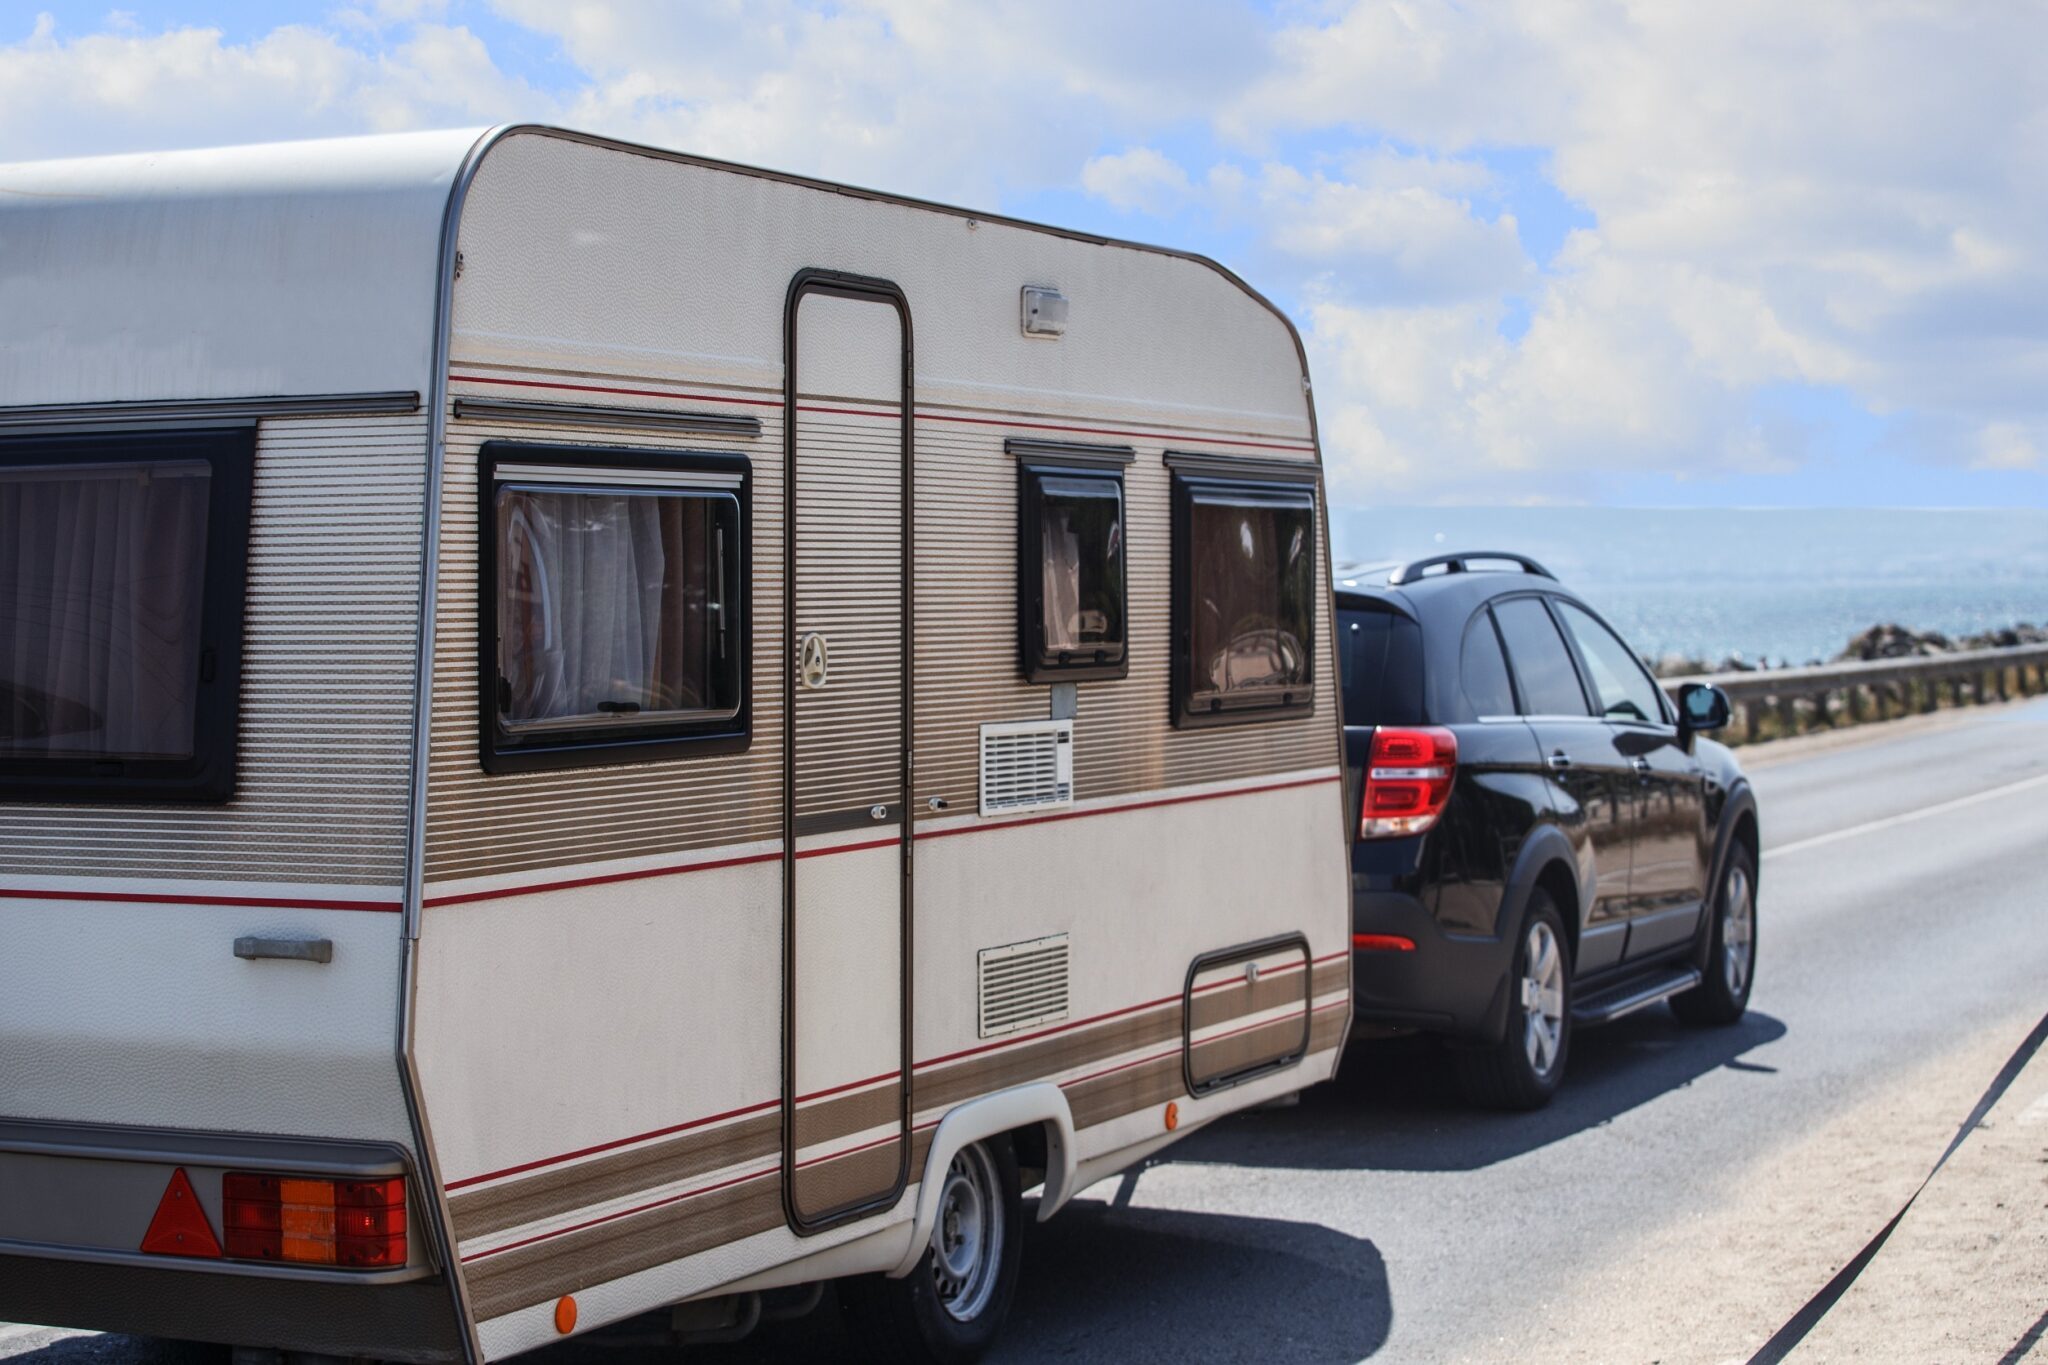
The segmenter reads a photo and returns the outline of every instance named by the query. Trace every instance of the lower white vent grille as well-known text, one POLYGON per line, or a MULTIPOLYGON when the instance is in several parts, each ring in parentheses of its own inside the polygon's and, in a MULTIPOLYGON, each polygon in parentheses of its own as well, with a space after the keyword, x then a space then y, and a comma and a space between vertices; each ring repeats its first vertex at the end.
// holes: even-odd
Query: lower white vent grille
POLYGON ((1072 720, 1059 720, 984 725, 980 727, 981 747, 980 813, 984 815, 1048 809, 1071 805, 1073 798, 1072 720))
POLYGON ((979 951, 978 1029, 984 1038, 1067 1018, 1069 994, 1069 942, 1066 933, 979 951))

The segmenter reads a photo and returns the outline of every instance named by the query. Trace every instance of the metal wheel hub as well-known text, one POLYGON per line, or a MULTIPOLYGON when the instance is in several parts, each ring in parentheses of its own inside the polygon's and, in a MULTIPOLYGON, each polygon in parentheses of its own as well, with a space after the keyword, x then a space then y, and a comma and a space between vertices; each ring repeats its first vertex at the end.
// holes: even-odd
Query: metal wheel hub
POLYGON ((950 1317, 963 1322, 974 1320, 987 1308, 999 1276, 1005 1217, 1000 1183, 993 1158, 981 1144, 972 1144, 951 1159, 942 1189, 938 1218, 932 1234, 932 1275, 939 1302, 950 1317))
POLYGON ((1523 1013, 1524 1049, 1530 1066, 1538 1077, 1547 1077, 1556 1067, 1562 1047, 1564 1023, 1564 977, 1563 954, 1556 934, 1549 924, 1539 920, 1530 926, 1526 936, 1520 998, 1523 1013))
POLYGON ((1730 869, 1725 882, 1722 900, 1722 949, 1724 982, 1731 997, 1740 998, 1749 982, 1754 963, 1755 903, 1753 884, 1746 868, 1738 865, 1730 869))

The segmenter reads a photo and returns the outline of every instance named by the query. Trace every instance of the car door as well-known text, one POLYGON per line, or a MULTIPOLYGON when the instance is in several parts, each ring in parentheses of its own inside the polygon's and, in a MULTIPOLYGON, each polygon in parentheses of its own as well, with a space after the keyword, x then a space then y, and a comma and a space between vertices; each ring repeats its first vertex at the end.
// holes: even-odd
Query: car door
POLYGON ((1630 871, 1637 814, 1638 776, 1616 745, 1612 727, 1594 714, 1574 656, 1543 597, 1531 593, 1497 600, 1492 609, 1512 671, 1518 708, 1533 732, 1553 783, 1552 800, 1559 822, 1575 841, 1581 885, 1592 887, 1591 905, 1581 929, 1575 966, 1578 973, 1593 972, 1620 961, 1628 929, 1630 871))
POLYGON ((1560 618, 1578 650, 1589 686, 1635 775, 1639 791, 1638 827, 1630 877, 1629 931, 1623 957, 1633 959, 1663 951, 1692 938, 1703 899, 1711 846, 1704 815, 1704 787, 1700 767, 1685 745, 1668 701, 1630 648, 1607 625, 1580 604, 1562 597, 1553 600, 1560 618))

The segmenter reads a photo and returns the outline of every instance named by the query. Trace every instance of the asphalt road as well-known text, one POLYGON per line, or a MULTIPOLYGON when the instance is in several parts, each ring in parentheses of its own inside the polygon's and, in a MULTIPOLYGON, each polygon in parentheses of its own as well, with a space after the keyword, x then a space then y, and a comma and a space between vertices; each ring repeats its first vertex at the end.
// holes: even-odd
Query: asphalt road
MULTIPOLYGON (((1027 1238, 1020 1295, 995 1360, 1429 1360, 1717 1361, 1746 1359, 1914 1190, 2009 1050, 2048 1006, 2048 699, 1752 750, 1764 832, 1759 976, 1749 1017, 1728 1030, 1689 1031, 1660 1007, 1577 1038, 1564 1091, 1547 1111, 1515 1117, 1472 1111, 1457 1100, 1438 1050, 1415 1041, 1352 1047, 1340 1078, 1289 1108, 1239 1116, 1193 1136, 1138 1174, 1098 1187, 1027 1238)), ((0 1328, 0 1359, 26 1365, 169 1361, 148 1342, 0 1328)), ((719 1362, 844 1358, 849 1350, 829 1301, 813 1317, 690 1358, 719 1362)), ((580 1361, 601 1355, 586 1347, 546 1354, 580 1361)), ((603 1352, 623 1364, 655 1353, 603 1352)))

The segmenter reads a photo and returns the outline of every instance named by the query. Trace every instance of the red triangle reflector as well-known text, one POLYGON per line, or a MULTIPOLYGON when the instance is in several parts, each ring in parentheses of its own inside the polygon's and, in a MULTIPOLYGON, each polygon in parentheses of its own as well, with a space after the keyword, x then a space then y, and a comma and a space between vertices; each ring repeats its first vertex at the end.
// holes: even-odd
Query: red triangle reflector
POLYGON ((147 1253, 217 1258, 222 1256, 221 1247, 184 1169, 180 1167, 174 1171, 141 1244, 141 1251, 147 1253))

